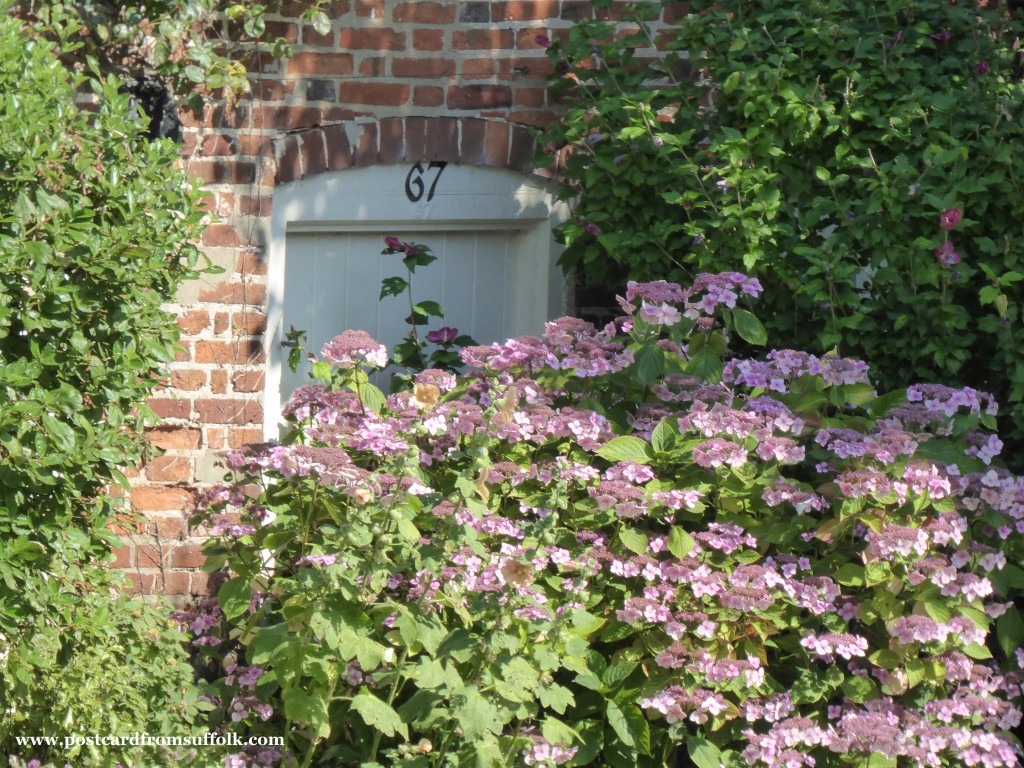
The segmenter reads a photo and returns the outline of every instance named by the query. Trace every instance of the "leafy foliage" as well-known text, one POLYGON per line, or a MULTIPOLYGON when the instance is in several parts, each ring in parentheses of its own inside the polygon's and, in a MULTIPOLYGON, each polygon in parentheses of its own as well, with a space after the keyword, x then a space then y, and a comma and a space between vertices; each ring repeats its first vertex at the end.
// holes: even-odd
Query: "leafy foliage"
POLYGON ((237 482, 210 492, 198 521, 211 527, 207 567, 233 572, 216 597, 187 617, 198 646, 226 667, 211 683, 215 726, 286 738, 285 755, 238 752, 235 764, 456 766, 560 765, 669 766, 683 753, 699 767, 896 765, 898 755, 936 766, 1014 764, 1018 747, 1007 731, 1020 721, 1021 621, 1010 601, 1022 588, 1020 515, 1024 480, 996 467, 991 397, 930 384, 876 396, 862 361, 779 349, 760 359, 730 359, 726 331, 757 345, 765 331, 744 304, 762 290, 757 280, 727 273, 699 275, 691 290, 663 282, 630 284, 621 304, 628 317, 602 330, 570 317, 547 324, 545 336, 462 350, 473 371, 463 376, 428 370, 415 377, 413 390, 381 399, 364 381, 387 358, 364 333, 348 331, 324 347, 334 374, 296 392, 286 410, 295 427, 281 445, 251 446, 228 455, 237 482), (1004 659, 994 662, 987 643, 997 636, 1004 659))
MULTIPOLYGON (((555 87, 573 94, 573 104, 549 135, 551 149, 570 147, 564 175, 576 185, 575 216, 565 227, 565 263, 593 280, 691 279, 695 272, 739 269, 762 277, 766 288, 763 315, 770 330, 796 347, 821 352, 834 348, 870 362, 881 385, 890 389, 907 380, 952 381, 991 392, 1008 409, 1000 431, 1017 446, 1024 440, 1024 369, 1017 353, 1021 319, 1022 159, 1013 149, 1024 137, 1020 55, 1014 43, 1022 34, 1022 22, 998 4, 929 2, 774 2, 693 2, 690 14, 659 36, 662 54, 652 62, 637 52, 653 45, 645 26, 625 37, 605 23, 582 22, 549 50, 560 74, 555 87)), ((657 12, 659 5, 647 3, 637 11, 640 20, 657 12)))
MULTIPOLYGON (((210 92, 223 91, 230 98, 250 91, 246 60, 261 52, 277 59, 290 57, 295 50, 285 37, 268 33, 266 13, 281 10, 282 2, 267 4, 225 2, 221 0, 159 0, 142 4, 116 4, 94 0, 84 0, 76 3, 42 2, 14 3, 15 11, 33 22, 34 32, 64 40, 77 38, 83 43, 85 54, 96 59, 104 72, 120 76, 156 75, 169 80, 175 92, 188 98, 191 107, 197 110, 203 103, 203 90, 210 92)), ((303 5, 300 19, 321 35, 330 30, 331 21, 325 10, 328 0, 311 0, 303 5)))
MULTIPOLYGON (((200 256, 193 244, 202 224, 197 191, 176 166, 173 144, 143 142, 116 80, 91 79, 99 109, 92 114, 75 107, 75 94, 87 78, 69 75, 52 46, 30 36, 18 21, 4 15, 0 19, 0 271, 0 538, 0 708, 0 752, 19 754, 12 738, 29 733, 119 732, 118 724, 160 734, 175 723, 184 728, 195 714, 195 696, 179 636, 153 608, 112 595, 116 582, 101 564, 118 540, 109 529, 118 511, 106 488, 126 481, 118 468, 135 464, 145 454, 141 428, 149 411, 141 404, 158 383, 159 365, 173 358, 178 333, 172 319, 161 307, 182 280, 195 275, 200 256)), ((87 753, 94 766, 114 764, 114 751, 87 753)))

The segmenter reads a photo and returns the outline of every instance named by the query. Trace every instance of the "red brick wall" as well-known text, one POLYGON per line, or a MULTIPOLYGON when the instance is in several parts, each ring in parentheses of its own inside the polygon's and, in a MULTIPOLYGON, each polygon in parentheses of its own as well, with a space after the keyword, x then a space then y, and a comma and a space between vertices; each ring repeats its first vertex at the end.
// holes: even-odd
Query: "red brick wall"
MULTIPOLYGON (((265 251, 274 186, 319 173, 359 166, 435 160, 506 167, 528 174, 537 149, 528 128, 545 124, 557 110, 545 90, 551 67, 537 35, 553 38, 567 34, 574 20, 596 14, 590 3, 582 0, 457 1, 451 0, 340 0, 332 5, 332 30, 324 36, 294 16, 269 16, 268 29, 294 42, 297 53, 285 62, 254 54, 249 62, 253 95, 233 104, 215 103, 199 118, 191 118, 183 156, 192 175, 203 179, 211 196, 208 207, 219 219, 205 231, 204 251, 224 272, 184 286, 172 308, 177 314, 184 350, 169 368, 169 386, 149 403, 163 421, 149 432, 153 444, 166 451, 132 477, 131 506, 145 514, 148 524, 127 532, 117 562, 144 592, 168 595, 179 601, 208 590, 208 576, 198 571, 203 532, 187 528, 199 491, 223 478, 218 452, 261 439, 265 317, 267 289, 265 251)), ((666 9, 666 20, 679 14, 679 5, 666 9)))

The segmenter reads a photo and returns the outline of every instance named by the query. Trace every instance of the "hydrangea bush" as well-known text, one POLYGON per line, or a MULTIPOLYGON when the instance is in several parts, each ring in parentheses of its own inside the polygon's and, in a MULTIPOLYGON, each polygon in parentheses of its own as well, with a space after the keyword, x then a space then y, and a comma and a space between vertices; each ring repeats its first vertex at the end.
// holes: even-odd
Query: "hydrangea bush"
POLYGON ((377 344, 350 330, 326 347, 333 368, 295 393, 286 410, 294 428, 280 444, 250 446, 228 456, 237 482, 211 492, 201 519, 214 533, 207 567, 232 571, 215 598, 182 617, 203 652, 228 666, 209 686, 218 728, 286 736, 287 749, 237 752, 227 765, 524 765, 699 766, 999 766, 1016 764, 1021 746, 1009 732, 1021 722, 1022 621, 1011 601, 1024 582, 1019 562, 1024 525, 1024 480, 998 467, 994 400, 981 392, 929 384, 878 395, 861 361, 779 348, 758 359, 729 359, 731 341, 766 344, 764 328, 745 305, 762 290, 758 281, 737 273, 701 274, 688 290, 667 282, 631 283, 620 301, 624 316, 603 329, 570 317, 548 323, 543 336, 463 349, 468 374, 426 370, 416 376, 413 391, 366 397, 366 371, 382 363, 377 344))

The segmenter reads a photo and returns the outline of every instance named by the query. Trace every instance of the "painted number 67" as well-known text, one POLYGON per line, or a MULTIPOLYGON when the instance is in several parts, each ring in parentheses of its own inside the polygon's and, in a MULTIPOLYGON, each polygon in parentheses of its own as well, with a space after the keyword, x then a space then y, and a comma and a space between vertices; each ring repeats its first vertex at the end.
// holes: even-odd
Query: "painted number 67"
POLYGON ((414 203, 420 201, 426 191, 426 201, 431 201, 434 195, 437 184, 448 162, 435 161, 428 164, 426 171, 420 161, 414 164, 407 175, 405 182, 405 192, 408 199, 414 203), (437 170, 428 191, 423 179, 424 174, 431 170, 437 170))

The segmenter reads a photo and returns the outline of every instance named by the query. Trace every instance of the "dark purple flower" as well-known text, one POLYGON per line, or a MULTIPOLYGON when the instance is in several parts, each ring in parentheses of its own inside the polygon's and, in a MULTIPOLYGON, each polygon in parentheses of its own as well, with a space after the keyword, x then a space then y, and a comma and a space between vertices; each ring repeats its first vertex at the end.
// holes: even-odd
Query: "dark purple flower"
POLYGON ((976 64, 975 68, 975 72, 979 77, 987 73, 989 69, 989 65, 988 61, 983 59, 976 64))
POLYGON ((544 48, 549 48, 552 44, 551 39, 547 36, 543 34, 538 34, 535 38, 536 43, 540 46, 544 48))
POLYGON ((597 236, 601 234, 601 230, 599 226, 592 222, 587 221, 584 225, 585 231, 594 236, 597 236))
POLYGON ((962 217, 962 213, 959 208, 953 207, 944 212, 940 216, 940 227, 946 230, 953 230, 958 224, 962 217))
POLYGON ((397 237, 393 236, 389 236, 385 238, 385 246, 389 249, 394 251, 403 250, 404 246, 402 242, 397 237))
POLYGON ((940 32, 931 34, 930 37, 935 40, 941 45, 949 43, 952 39, 952 33, 947 29, 940 32))
POLYGON ((945 268, 949 268, 959 263, 961 259, 960 255, 955 252, 952 242, 946 240, 942 246, 934 251, 935 256, 938 262, 945 268))
POLYGON ((450 344, 454 341, 458 334, 458 330, 456 328, 444 326, 434 331, 427 333, 426 338, 429 342, 437 344, 450 344))
POLYGON ((897 31, 893 37, 885 41, 885 49, 888 50, 901 43, 904 42, 904 35, 902 31, 897 31))

